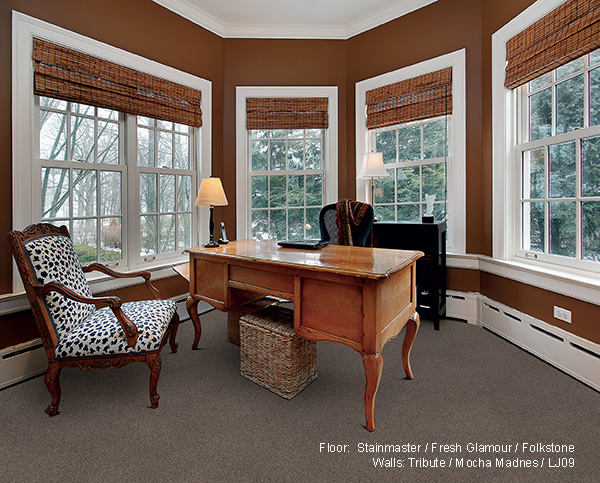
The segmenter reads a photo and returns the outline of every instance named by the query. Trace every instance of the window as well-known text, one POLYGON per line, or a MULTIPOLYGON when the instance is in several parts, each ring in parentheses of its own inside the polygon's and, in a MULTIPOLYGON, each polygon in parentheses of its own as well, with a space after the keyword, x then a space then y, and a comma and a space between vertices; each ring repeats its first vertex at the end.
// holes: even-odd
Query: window
POLYGON ((122 229, 123 221, 122 201, 123 187, 122 150, 120 144, 122 137, 122 122, 118 112, 41 96, 39 102, 39 171, 41 191, 41 220, 58 225, 67 225, 71 234, 81 263, 86 264, 97 261, 114 263, 123 259, 122 229))
POLYGON ((547 260, 563 264, 583 267, 588 262, 600 262, 600 143, 600 51, 596 51, 572 61, 527 83, 519 88, 520 127, 519 132, 521 141, 517 146, 517 156, 520 191, 516 233, 521 233, 517 255, 529 258, 547 260))
MULTIPOLYGON (((153 278, 172 276, 169 266, 187 259, 182 250, 195 244, 206 230, 192 203, 200 178, 210 175, 211 101, 211 86, 209 82, 15 12, 13 12, 13 78, 13 147, 13 226, 18 229, 39 221, 68 225, 82 264, 97 261, 110 264, 124 270, 151 269, 155 271, 153 278), (32 95, 34 68, 31 55, 35 38, 150 75, 201 93, 204 114, 201 128, 126 113, 45 95, 32 95)), ((114 288, 99 279, 103 290, 114 288)), ((14 285, 17 290, 21 286, 16 273, 14 285)), ((114 287, 123 283, 117 280, 114 287)))
POLYGON ((383 154, 383 160, 389 174, 389 178, 375 179, 374 184, 374 206, 376 217, 383 220, 404 221, 419 221, 426 210, 425 195, 435 195, 434 208, 433 212, 436 221, 446 220, 446 163, 453 163, 448 157, 448 137, 447 132, 449 120, 444 117, 409 123, 370 131, 369 142, 372 149, 383 154))
POLYGON ((319 220, 319 213, 323 204, 324 175, 323 142, 325 129, 269 129, 269 130, 248 130, 250 161, 251 211, 251 237, 257 239, 291 240, 320 237, 319 220))
POLYGON ((192 246, 193 220, 193 196, 196 191, 192 189, 196 184, 196 172, 192 169, 193 159, 191 149, 193 137, 193 128, 185 125, 137 116, 137 164, 139 172, 140 226, 140 255, 146 259, 158 254, 166 254, 181 251, 192 246))
POLYGON ((139 220, 129 221, 134 224, 139 223, 139 240, 128 240, 132 246, 139 246, 139 251, 134 255, 131 248, 128 253, 148 261, 156 256, 179 252, 192 245, 192 186, 196 186, 195 171, 190 169, 192 161, 191 151, 193 130, 189 126, 138 116, 130 116, 137 121, 137 132, 127 132, 126 115, 117 111, 40 96, 40 149, 41 221, 68 226, 81 263, 86 264, 97 261, 120 265, 128 259, 123 231, 127 215, 122 206, 139 206, 139 220), (136 191, 123 190, 132 176, 140 186, 136 191), (136 162, 129 162, 123 153, 136 152, 136 162), (128 140, 134 146, 126 146, 128 140))
POLYGON ((319 213, 323 205, 337 201, 337 87, 237 87, 237 206, 237 239, 252 238, 265 240, 300 239, 320 238, 319 213), (257 98, 283 99, 290 98, 322 98, 327 100, 328 128, 276 128, 248 129, 247 100, 257 98))
MULTIPOLYGON (((377 217, 388 220, 419 220, 426 210, 425 196, 436 194, 433 213, 437 220, 447 219, 447 251, 457 254, 465 253, 466 198, 465 193, 465 146, 466 142, 465 105, 465 51, 461 50, 446 55, 359 82, 356 86, 356 172, 359 172, 364 153, 372 150, 383 153, 384 164, 390 177, 374 180, 374 206, 377 217), (451 114, 434 114, 427 118, 404 123, 368 129, 367 98, 369 92, 402 83, 417 83, 414 79, 421 76, 429 78, 430 73, 441 73, 451 68, 451 114)), ((371 202, 370 181, 356 180, 357 200, 371 202)), ((400 100, 400 109, 405 108, 400 100)))
MULTIPOLYGON (((493 258, 516 261, 530 271, 522 277, 534 277, 533 273, 552 273, 556 279, 590 281, 596 287, 600 266, 600 238, 596 221, 600 212, 600 182, 597 174, 600 142, 600 124, 598 99, 600 79, 599 52, 594 50, 598 5, 580 0, 548 0, 536 2, 492 36, 493 164, 493 258)), ((552 286, 554 290, 580 298, 582 293, 567 284, 544 279, 540 286, 552 286)))

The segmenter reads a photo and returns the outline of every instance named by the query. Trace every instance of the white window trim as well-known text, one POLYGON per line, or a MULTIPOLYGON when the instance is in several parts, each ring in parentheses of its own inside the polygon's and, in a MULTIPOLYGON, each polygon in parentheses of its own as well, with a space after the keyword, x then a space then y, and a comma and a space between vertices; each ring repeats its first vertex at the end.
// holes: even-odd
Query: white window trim
MULTIPOLYGON (((464 189, 466 181, 466 76, 465 72, 466 60, 466 50, 462 49, 356 83, 356 172, 359 172, 363 156, 368 150, 368 141, 369 131, 366 126, 366 92, 370 90, 448 67, 452 67, 452 97, 453 105, 452 118, 453 129, 449 129, 449 134, 453 151, 451 164, 448 170, 448 213, 450 214, 448 222, 448 252, 463 255, 466 251, 466 190, 464 189)), ((365 201, 369 200, 369 181, 356 179, 356 200, 365 201)))
POLYGON ((251 233, 249 229, 250 211, 248 200, 249 186, 250 181, 248 165, 248 143, 246 123, 246 99, 254 97, 328 97, 328 107, 329 125, 325 134, 325 147, 326 151, 324 171, 324 181, 325 187, 323 205, 338 201, 338 88, 334 86, 315 87, 311 86, 289 87, 275 87, 267 86, 253 87, 237 86, 236 91, 236 219, 236 239, 251 238, 251 233))
MULTIPOLYGON (((210 176, 211 171, 212 109, 212 83, 209 81, 70 31, 13 10, 12 53, 12 87, 13 201, 13 229, 22 229, 35 221, 35 206, 40 206, 40 193, 30 193, 28 189, 22 188, 33 186, 34 177, 33 161, 36 155, 37 140, 34 96, 32 91, 33 81, 32 42, 33 37, 39 38, 159 77, 200 90, 202 94, 203 124, 199 136, 195 136, 195 146, 191 146, 199 155, 197 183, 204 177, 210 176)), ((163 260, 143 265, 144 269, 154 271, 168 277, 172 270, 161 270, 186 261, 188 256, 182 255, 167 261, 163 260)), ((197 233, 193 238, 201 240, 208 237, 207 229, 203 214, 197 211, 197 233)), ((123 286, 124 281, 117 280, 112 284, 106 282, 106 276, 101 275, 89 280, 93 283, 96 279, 105 290, 123 286)), ((22 292, 22 284, 17 270, 13 268, 13 292, 22 292)), ((129 260, 129 270, 133 271, 141 267, 135 265, 135 260, 129 260)), ((94 285, 91 290, 96 291, 94 285)))
MULTIPOLYGON (((514 222, 519 216, 519 205, 517 194, 519 175, 516 162, 517 150, 516 146, 517 136, 517 89, 511 90, 504 87, 504 81, 506 62, 506 43, 517 34, 562 4, 566 0, 539 0, 532 5, 492 35, 492 170, 493 182, 492 186, 493 206, 493 258, 502 261, 520 271, 526 270, 541 277, 560 281, 559 285, 554 284, 555 291, 579 298, 570 286, 573 282, 596 286, 600 290, 600 274, 589 271, 554 264, 542 261, 532 261, 516 257, 519 244, 516 224, 514 222)), ((516 279, 516 272, 508 278, 516 279)))

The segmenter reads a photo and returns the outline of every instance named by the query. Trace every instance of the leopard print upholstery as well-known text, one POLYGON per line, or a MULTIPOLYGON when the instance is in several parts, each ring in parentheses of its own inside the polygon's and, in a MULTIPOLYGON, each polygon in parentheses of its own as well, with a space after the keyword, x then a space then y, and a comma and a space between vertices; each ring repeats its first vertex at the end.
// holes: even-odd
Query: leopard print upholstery
MULTIPOLYGON (((38 283, 43 284, 50 282, 59 282, 81 295, 88 297, 93 297, 70 238, 66 236, 56 235, 48 235, 33 239, 23 245, 38 283)), ((66 336, 78 325, 95 311, 95 305, 81 303, 68 298, 56 292, 49 292, 44 298, 46 306, 59 341, 66 336)))
MULTIPOLYGON (((58 339, 58 344, 55 350, 55 358, 60 359, 78 357, 144 353, 158 350, 177 307, 175 302, 167 300, 153 300, 124 303, 121 307, 126 316, 137 326, 139 335, 135 347, 129 347, 121 325, 109 307, 96 310, 95 305, 77 302, 56 292, 51 292, 43 297, 58 339)), ((24 244, 24 248, 38 283, 59 282, 82 296, 93 297, 70 237, 60 235, 46 235, 32 240, 24 244)))
POLYGON ((97 311, 85 320, 60 341, 56 348, 55 355, 57 359, 76 357, 129 354, 149 352, 158 350, 170 322, 175 313, 177 305, 174 301, 166 300, 149 300, 145 301, 123 303, 121 308, 127 317, 137 326, 139 334, 135 347, 128 347, 125 335, 121 326, 110 308, 105 307, 97 311))

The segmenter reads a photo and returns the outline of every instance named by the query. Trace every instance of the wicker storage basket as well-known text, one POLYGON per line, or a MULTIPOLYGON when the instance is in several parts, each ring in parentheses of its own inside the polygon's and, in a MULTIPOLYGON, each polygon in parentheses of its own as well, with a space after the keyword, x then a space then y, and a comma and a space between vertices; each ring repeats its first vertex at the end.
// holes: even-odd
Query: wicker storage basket
POLYGON ((240 331, 241 375, 254 382, 287 399, 291 399, 309 384, 317 377, 316 364, 316 342, 304 339, 295 334, 293 326, 293 311, 283 307, 271 306, 252 314, 243 315, 240 320, 240 331))
POLYGON ((227 315, 228 317, 228 325, 227 329, 228 335, 228 341, 238 345, 240 345, 240 317, 246 314, 250 314, 272 305, 279 306, 279 301, 275 299, 267 297, 265 297, 242 305, 233 310, 228 311, 227 315))

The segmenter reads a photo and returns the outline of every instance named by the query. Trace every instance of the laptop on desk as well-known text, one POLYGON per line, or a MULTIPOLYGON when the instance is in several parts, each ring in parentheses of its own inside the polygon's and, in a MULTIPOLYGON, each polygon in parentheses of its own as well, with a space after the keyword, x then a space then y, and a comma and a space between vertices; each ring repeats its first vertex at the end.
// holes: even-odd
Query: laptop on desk
POLYGON ((301 240, 291 240, 279 241, 278 245, 284 248, 314 249, 320 249, 329 244, 329 241, 324 241, 312 239, 303 239, 301 240))

